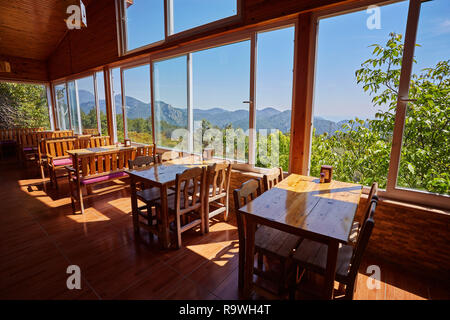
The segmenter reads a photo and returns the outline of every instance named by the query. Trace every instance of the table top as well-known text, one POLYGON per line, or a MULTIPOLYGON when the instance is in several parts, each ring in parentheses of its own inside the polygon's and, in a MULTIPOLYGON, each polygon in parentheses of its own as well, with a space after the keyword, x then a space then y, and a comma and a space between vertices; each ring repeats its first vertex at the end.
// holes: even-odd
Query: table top
POLYGON ((170 184, 174 183, 177 174, 183 173, 186 169, 194 167, 203 166, 209 165, 215 163, 224 162, 224 160, 214 160, 202 161, 200 157, 194 156, 190 156, 182 158, 176 159, 161 164, 157 164, 147 168, 131 170, 125 171, 131 176, 133 176, 141 180, 145 180, 150 181, 159 185, 170 184))
POLYGON ((362 189, 361 185, 336 181, 333 180, 329 183, 320 183, 318 178, 292 174, 272 188, 238 210, 245 215, 251 215, 260 223, 268 222, 268 224, 286 231, 306 236, 316 237, 326 241, 332 239, 347 244, 360 198, 362 189))
POLYGON ((126 147, 122 145, 117 146, 115 145, 109 145, 107 146, 97 147, 69 150, 66 152, 70 155, 80 155, 91 154, 95 154, 117 150, 117 151, 124 150, 134 149, 136 147, 130 146, 132 147, 126 147))

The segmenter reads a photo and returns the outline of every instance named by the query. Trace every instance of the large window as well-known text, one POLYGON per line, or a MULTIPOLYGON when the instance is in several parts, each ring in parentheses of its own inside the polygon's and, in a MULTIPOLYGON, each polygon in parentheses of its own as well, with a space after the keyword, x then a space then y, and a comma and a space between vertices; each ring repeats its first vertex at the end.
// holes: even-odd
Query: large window
POLYGON ((0 81, 0 127, 2 128, 25 127, 42 127, 48 129, 52 129, 51 118, 49 111, 49 106, 47 102, 47 94, 46 86, 37 84, 15 83, 0 81))
POLYGON ((409 100, 406 110, 400 160, 398 171, 397 186, 401 188, 416 189, 436 193, 449 195, 450 179, 450 60, 450 2, 445 0, 435 0, 422 3, 417 33, 416 46, 409 90, 409 100))
POLYGON ((314 130, 312 140, 310 175, 318 176, 321 164, 333 165, 334 177, 339 180, 369 185, 376 180, 386 191, 385 196, 414 202, 447 207, 450 183, 449 114, 450 71, 449 64, 450 41, 448 23, 449 2, 444 0, 425 1, 411 0, 386 5, 371 11, 361 11, 320 20, 318 37, 317 60, 314 105, 314 130))
POLYGON ((184 151, 189 151, 189 139, 187 135, 188 128, 187 99, 187 55, 166 60, 155 62, 153 66, 154 99, 155 127, 156 144, 161 147, 172 148, 184 151))
POLYGON ((382 188, 386 187, 389 164, 394 114, 397 95, 400 66, 391 64, 395 61, 401 61, 402 55, 399 35, 405 33, 408 8, 408 2, 404 1, 380 7, 380 14, 382 18, 382 28, 369 28, 366 23, 369 16, 365 10, 319 20, 316 63, 316 77, 314 93, 314 107, 310 170, 311 176, 319 176, 321 165, 333 165, 333 174, 336 180, 361 183, 368 186, 374 181, 378 182, 382 188), (396 55, 385 61, 381 61, 382 51, 374 51, 377 46, 388 49, 390 45, 395 45, 396 55), (382 80, 383 75, 390 74, 396 78, 385 86, 382 80), (383 85, 383 89, 378 92, 371 92, 370 85, 383 85), (391 90, 384 100, 379 94, 385 90, 391 90), (379 78, 370 78, 370 73, 375 77, 378 72, 379 78), (378 61, 375 65, 372 61, 378 61))
POLYGON ((108 135, 108 131, 106 115, 105 93, 104 86, 103 72, 97 72, 89 76, 73 80, 61 84, 55 85, 56 105, 57 115, 59 127, 62 130, 72 129, 77 134, 95 134, 100 133, 103 135, 108 135))
POLYGON ((238 16, 238 0, 125 0, 117 0, 119 4, 120 13, 122 17, 119 24, 122 46, 122 53, 126 53, 141 48, 156 44, 166 40, 169 37, 173 35, 217 22, 218 23, 225 22, 238 16))
POLYGON ((125 137, 125 133, 123 113, 122 93, 122 89, 121 74, 120 68, 116 68, 111 70, 112 92, 112 99, 114 131, 114 140, 116 141, 123 142, 125 137))
POLYGON ((194 152, 200 153, 206 148, 214 149, 215 157, 234 159, 244 162, 248 162, 248 140, 249 118, 249 98, 250 68, 250 41, 241 42, 202 51, 192 53, 193 96, 194 140, 194 152))
POLYGON ((150 99, 150 70, 149 65, 144 65, 142 66, 136 67, 123 70, 123 81, 125 100, 125 113, 127 124, 127 134, 128 138, 135 142, 146 143, 153 143, 152 132, 152 123, 150 99))
POLYGON ((156 42, 163 40, 165 35, 164 26, 164 0, 123 0, 125 9, 124 11, 126 31, 126 49, 131 50, 156 42))
POLYGON ((268 168, 281 166, 285 172, 289 170, 289 158, 291 123, 294 46, 295 27, 290 27, 271 31, 257 33, 256 109, 256 127, 257 131, 256 140, 256 166, 268 168))
POLYGON ((64 130, 66 130, 71 129, 69 109, 66 89, 66 85, 64 84, 59 84, 54 87, 55 91, 56 101, 56 108, 57 112, 58 124, 59 129, 64 130))
POLYGON ((217 0, 213 1, 209 0, 172 0, 173 11, 172 15, 173 21, 173 33, 177 33, 197 27, 215 21, 223 19, 227 17, 237 15, 237 0, 217 0))

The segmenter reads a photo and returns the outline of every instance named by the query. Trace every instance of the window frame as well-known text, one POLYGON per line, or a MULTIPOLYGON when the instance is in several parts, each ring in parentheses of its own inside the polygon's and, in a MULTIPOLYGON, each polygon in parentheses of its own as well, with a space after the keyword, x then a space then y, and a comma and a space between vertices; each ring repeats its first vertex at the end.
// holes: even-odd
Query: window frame
MULTIPOLYGON (((404 0, 408 2, 408 14, 404 42, 404 51, 402 59, 402 65, 399 83, 399 93, 397 97, 397 103, 389 164, 386 189, 379 191, 379 195, 387 199, 412 203, 441 208, 450 209, 450 196, 442 194, 438 194, 422 190, 410 189, 397 186, 398 173, 400 162, 401 152, 408 100, 410 79, 412 70, 418 24, 422 2, 426 2, 428 0, 404 0)), ((369 0, 362 3, 345 5, 335 8, 322 10, 313 14, 312 22, 317 26, 320 19, 341 15, 352 12, 360 11, 372 4, 382 6, 404 1, 402 0, 393 0, 381 2, 374 0, 369 0)), ((308 119, 311 130, 309 138, 310 144, 312 140, 312 127, 313 107, 312 103, 308 106, 311 110, 311 118, 308 119)), ((308 165, 307 169, 308 175, 310 170, 310 161, 311 149, 310 147, 306 156, 308 159, 308 165)), ((368 194, 370 189, 368 186, 363 186, 363 193, 368 194)), ((314 62, 317 58, 316 50, 316 44, 312 50, 314 53, 314 62)), ((315 32, 315 39, 317 43, 318 32, 316 27, 315 32)), ((314 71, 310 81, 314 82, 314 71)))
POLYGON ((242 12, 243 0, 235 0, 237 10, 236 14, 195 27, 177 33, 173 33, 173 0, 164 0, 164 39, 136 48, 128 50, 126 10, 124 6, 124 0, 115 0, 117 33, 118 51, 119 56, 124 56, 167 43, 215 29, 232 25, 241 21, 242 19, 242 12))

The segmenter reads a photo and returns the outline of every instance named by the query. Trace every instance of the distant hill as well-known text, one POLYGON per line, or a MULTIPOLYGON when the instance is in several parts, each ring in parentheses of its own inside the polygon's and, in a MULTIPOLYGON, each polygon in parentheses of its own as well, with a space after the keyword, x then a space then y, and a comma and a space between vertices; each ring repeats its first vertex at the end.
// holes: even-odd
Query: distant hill
MULTIPOLYGON (((247 131, 249 124, 249 112, 246 110, 238 110, 230 111, 216 107, 209 109, 194 109, 194 121, 208 120, 214 126, 223 128, 230 124, 235 128, 239 127, 247 131)), ((257 129, 278 129, 285 133, 290 131, 291 121, 291 110, 282 111, 269 107, 256 112, 256 125, 257 129)), ((156 101, 155 106, 155 112, 158 116, 158 118, 172 125, 179 126, 185 126, 187 119, 187 113, 186 109, 176 108, 162 101, 156 101)), ((126 109, 127 117, 131 119, 150 117, 151 113, 150 105, 132 97, 126 96, 126 109)), ((322 134, 325 132, 331 134, 340 129, 347 120, 336 122, 319 117, 314 117, 313 121, 313 125, 318 135, 322 134)), ((95 106, 93 93, 83 90, 79 90, 80 106, 83 112, 87 113, 95 106)), ((99 100, 100 108, 104 113, 106 111, 105 100, 99 100)), ((121 106, 121 95, 115 95, 116 106, 121 106)))

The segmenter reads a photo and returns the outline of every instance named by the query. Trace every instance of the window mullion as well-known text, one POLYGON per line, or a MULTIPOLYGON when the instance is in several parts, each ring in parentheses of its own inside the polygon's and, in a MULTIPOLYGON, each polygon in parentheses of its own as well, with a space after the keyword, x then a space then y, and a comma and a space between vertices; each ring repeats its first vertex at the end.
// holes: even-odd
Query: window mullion
POLYGON ((192 53, 188 53, 187 56, 187 101, 188 123, 188 152, 192 154, 194 149, 193 146, 194 133, 193 104, 193 86, 192 63, 192 53))
POLYGON ((120 69, 121 89, 121 93, 122 109, 123 125, 124 135, 124 139, 128 139, 128 131, 126 117, 126 101, 124 85, 124 80, 123 71, 124 71, 121 67, 120 69))
POLYGON ((405 36, 402 63, 397 100, 397 104, 394 127, 388 176, 386 190, 391 191, 396 188, 403 136, 404 127, 407 107, 407 101, 409 94, 410 79, 412 70, 417 31, 421 5, 421 0, 411 0, 409 6, 407 24, 405 36))
POLYGON ((100 109, 98 93, 97 79, 97 75, 96 71, 93 75, 94 87, 94 93, 96 109, 97 123, 97 129, 99 134, 101 135, 101 120, 100 109))
POLYGON ((251 36, 251 40, 250 42, 251 46, 250 59, 250 70, 249 105, 249 150, 248 161, 251 166, 254 166, 256 162, 256 109, 256 97, 255 93, 256 85, 256 72, 257 50, 257 36, 255 31, 251 36))

